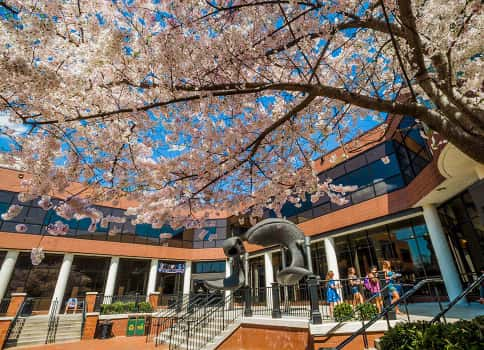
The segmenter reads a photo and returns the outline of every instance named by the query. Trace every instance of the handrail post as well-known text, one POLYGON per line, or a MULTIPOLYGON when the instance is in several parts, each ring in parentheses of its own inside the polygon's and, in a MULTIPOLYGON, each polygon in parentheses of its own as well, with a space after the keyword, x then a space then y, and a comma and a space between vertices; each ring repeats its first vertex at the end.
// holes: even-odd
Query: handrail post
MULTIPOLYGON (((438 303, 440 311, 441 312, 443 312, 443 309, 440 298, 440 292, 439 294, 438 289, 436 285, 434 285, 434 290, 438 303)), ((443 314, 444 324, 446 324, 447 323, 444 315, 443 314)))
POLYGON ((245 286, 244 289, 244 316, 247 317, 252 317, 253 315, 251 301, 251 290, 249 286, 245 286))
POLYGON ((277 282, 273 282, 272 285, 272 318, 282 318, 282 315, 280 307, 280 292, 279 283, 277 282))
POLYGON ((319 309, 318 290, 319 283, 315 275, 308 277, 307 282, 308 291, 310 302, 310 319, 313 324, 322 324, 322 318, 321 313, 319 309))
MULTIPOLYGON (((369 344, 367 335, 366 330, 363 333, 363 340, 365 349, 369 348, 369 344)), ((362 326, 364 329, 365 325, 365 321, 363 315, 362 308, 359 309, 361 321, 362 322, 362 326)))

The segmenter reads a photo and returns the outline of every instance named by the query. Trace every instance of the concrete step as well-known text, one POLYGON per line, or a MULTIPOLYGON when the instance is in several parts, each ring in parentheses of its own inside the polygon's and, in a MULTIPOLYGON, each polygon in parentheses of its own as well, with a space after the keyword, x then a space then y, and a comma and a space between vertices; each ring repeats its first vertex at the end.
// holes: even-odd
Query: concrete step
MULTIPOLYGON (((34 345, 45 344, 46 340, 46 339, 45 335, 44 337, 23 339, 13 340, 9 339, 5 344, 5 348, 8 348, 24 346, 30 346, 34 345)), ((55 343, 61 342, 74 341, 78 341, 81 339, 80 335, 74 337, 72 336, 56 336, 55 339, 55 343)))

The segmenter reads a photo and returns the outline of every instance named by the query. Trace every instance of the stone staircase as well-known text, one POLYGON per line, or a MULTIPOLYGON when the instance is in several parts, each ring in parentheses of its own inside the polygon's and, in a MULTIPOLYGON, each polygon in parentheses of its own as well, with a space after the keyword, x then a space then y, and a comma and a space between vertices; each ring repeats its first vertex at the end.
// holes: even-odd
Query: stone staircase
POLYGON ((81 339, 82 317, 81 313, 74 315, 59 315, 49 334, 49 317, 44 315, 25 317, 19 317, 5 344, 5 348, 36 345, 40 344, 53 343, 72 341, 78 341, 81 339))
MULTIPOLYGON (((190 350, 194 349, 205 350, 214 349, 225 339, 236 330, 240 323, 240 317, 234 320, 232 314, 227 314, 223 322, 221 315, 215 315, 202 322, 197 322, 197 320, 191 317, 187 317, 183 319, 180 324, 175 324, 174 329, 168 328, 162 332, 157 337, 158 343, 169 343, 176 349, 190 350), (226 326, 224 330, 219 330, 222 323, 226 326), (189 328, 189 332, 188 343, 186 335, 189 328), (194 323, 198 323, 195 328, 194 323), (170 333, 172 337, 170 342, 170 333)), ((209 314, 211 308, 207 308, 206 314, 209 314)))

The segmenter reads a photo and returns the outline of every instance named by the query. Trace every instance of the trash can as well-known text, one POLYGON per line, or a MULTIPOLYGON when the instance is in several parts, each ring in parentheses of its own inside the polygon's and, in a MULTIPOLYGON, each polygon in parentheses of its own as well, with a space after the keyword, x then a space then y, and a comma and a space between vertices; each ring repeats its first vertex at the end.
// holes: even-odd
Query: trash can
POLYGON ((129 336, 134 336, 136 332, 136 325, 137 319, 134 317, 130 317, 128 320, 127 327, 127 332, 126 334, 129 338, 129 336))
POLYGON ((136 324, 135 335, 138 336, 144 336, 145 334, 145 318, 143 317, 139 317, 138 319, 137 317, 136 324))
POLYGON ((99 325, 100 329, 99 338, 102 339, 106 339, 111 338, 112 334, 112 330, 113 322, 111 321, 101 321, 99 325))

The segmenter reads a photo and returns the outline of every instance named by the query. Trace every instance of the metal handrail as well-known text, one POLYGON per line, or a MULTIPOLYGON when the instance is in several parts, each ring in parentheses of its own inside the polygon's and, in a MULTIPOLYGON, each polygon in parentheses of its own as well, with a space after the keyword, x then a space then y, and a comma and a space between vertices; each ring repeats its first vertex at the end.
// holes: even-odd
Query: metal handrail
MULTIPOLYGON (((201 342, 207 342, 218 334, 218 332, 225 330, 227 326, 235 320, 238 316, 236 308, 232 306, 227 307, 227 305, 232 305, 233 295, 229 295, 215 305, 213 305, 213 309, 208 312, 200 313, 198 318, 194 320, 187 319, 180 327, 181 336, 171 333, 170 342, 170 349, 177 349, 178 347, 172 340, 176 337, 180 344, 185 344, 186 350, 197 349, 199 348, 201 342), (232 318, 226 319, 226 312, 232 312, 232 318), (191 336, 191 330, 202 330, 202 331, 191 336), (203 325, 208 325, 211 327, 204 329, 203 325), (217 314, 222 317, 218 319, 217 314)), ((242 309, 240 309, 240 314, 242 313, 242 309)))
POLYGON ((57 328, 58 318, 57 310, 58 306, 59 303, 57 299, 52 300, 52 305, 50 311, 48 323, 48 328, 46 337, 45 344, 47 344, 55 342, 56 328, 57 328))
POLYGON ((382 311, 382 312, 375 316, 361 327, 360 329, 355 332, 338 345, 335 349, 340 350, 353 341, 357 337, 361 335, 366 332, 366 330, 380 319, 388 315, 389 311, 393 310, 399 303, 406 300, 414 294, 425 285, 433 283, 441 283, 444 281, 441 279, 425 279, 416 284, 415 286, 404 294, 396 301, 391 303, 386 307, 382 311))
POLYGON ((430 324, 434 323, 435 322, 440 321, 441 317, 444 316, 450 310, 462 299, 466 296, 474 289, 481 284, 484 279, 484 274, 483 274, 471 284, 455 298, 451 301, 449 302, 447 306, 436 315, 430 322, 430 324))
MULTIPOLYGON (((161 325, 170 322, 170 319, 176 316, 180 312, 184 310, 188 310, 190 304, 198 302, 202 295, 195 295, 195 299, 191 299, 191 295, 189 293, 186 301, 183 301, 183 295, 180 296, 182 301, 181 305, 178 300, 174 308, 173 308, 167 313, 162 314, 164 310, 159 312, 152 317, 152 319, 155 318, 159 320, 162 318, 164 319, 163 322, 158 321, 156 325, 156 334, 159 335, 159 330, 161 325)), ((153 320, 150 324, 148 332, 146 336, 146 342, 148 342, 152 335, 151 332, 153 325, 153 320)), ((155 346, 157 346, 159 342, 155 341, 155 346)))
MULTIPOLYGON (((167 315, 158 315, 158 319, 162 317, 165 319, 163 322, 158 322, 156 326, 156 334, 159 335, 160 333, 160 327, 163 325, 169 324, 170 334, 172 328, 177 324, 184 321, 190 317, 199 310, 194 306, 205 307, 213 302, 212 297, 216 295, 209 293, 202 294, 195 294, 195 298, 191 299, 191 295, 189 295, 188 300, 174 309, 167 315), (206 301, 200 305, 200 303, 204 298, 206 301), (177 315, 182 312, 181 316, 177 315), (175 324, 174 320, 178 321, 175 324)), ((159 345, 158 339, 155 340, 155 346, 159 345)), ((148 338, 145 340, 148 341, 148 338)))
POLYGON ((10 324, 5 336, 4 341, 0 349, 3 349, 8 340, 10 336, 12 331, 14 328, 16 324, 18 319, 22 313, 23 309, 26 304, 27 299, 24 299, 16 314, 10 323, 10 324))
POLYGON ((81 340, 82 340, 84 332, 84 328, 87 316, 86 317, 87 309, 87 300, 85 300, 83 304, 82 316, 81 329, 81 340))
MULTIPOLYGON (((169 340, 169 350, 177 349, 174 344, 176 340, 186 339, 185 338, 183 334, 187 334, 186 338, 187 345, 189 340, 191 327, 190 326, 192 322, 197 322, 203 318, 207 315, 207 307, 218 307, 225 304, 228 297, 224 297, 222 300, 214 304, 213 299, 209 299, 204 303, 200 305, 196 305, 192 312, 188 312, 181 317, 176 317, 171 319, 171 326, 169 332, 170 333, 169 340)), ((214 313, 212 309, 209 313, 210 314, 214 313)))

